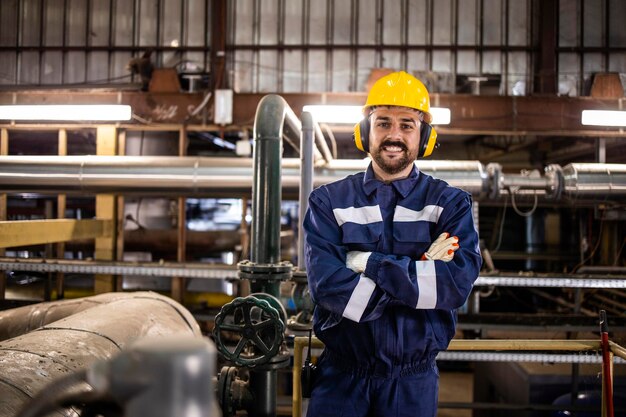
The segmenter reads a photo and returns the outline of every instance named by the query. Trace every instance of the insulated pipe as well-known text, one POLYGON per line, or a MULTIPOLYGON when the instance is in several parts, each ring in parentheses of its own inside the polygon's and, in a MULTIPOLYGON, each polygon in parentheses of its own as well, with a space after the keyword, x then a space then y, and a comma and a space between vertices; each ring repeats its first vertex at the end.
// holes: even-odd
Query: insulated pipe
POLYGON ((626 195, 626 164, 577 163, 567 164, 562 170, 563 180, 564 185, 563 192, 566 196, 579 199, 584 198, 610 199, 612 197, 626 195))
POLYGON ((18 410, 38 392, 45 387, 53 380, 70 372, 85 368, 98 360, 110 358, 135 340, 148 336, 159 337, 169 335, 185 335, 201 338, 201 331, 193 316, 183 307, 170 298, 149 292, 113 294, 107 303, 102 296, 93 297, 101 304, 45 325, 37 330, 0 342, 0 417, 16 416, 18 410))
MULTIPOLYGON (((252 188, 252 160, 247 158, 186 157, 69 156, 0 156, 0 192, 27 192, 81 194, 103 193, 180 196, 185 195, 235 197, 250 193, 252 188)), ((551 165, 545 175, 531 178, 527 175, 503 173, 499 164, 488 164, 488 170, 478 161, 442 161, 420 160, 415 163, 420 170, 446 181, 451 185, 471 193, 478 202, 499 196, 505 186, 547 191, 547 195, 557 199, 563 196, 573 199, 586 200, 613 200, 626 196, 626 164, 570 164, 564 167, 559 175, 554 175, 554 170, 561 167, 551 165)), ((361 171, 367 167, 369 160, 333 160, 315 168, 314 185, 316 187, 361 171)), ((297 195, 300 178, 299 159, 282 159, 282 189, 285 194, 297 195)))
MULTIPOLYGON (((253 161, 249 158, 183 157, 168 157, 150 156, 140 157, 118 156, 112 157, 98 156, 0 156, 0 192, 27 192, 81 194, 112 193, 122 194, 165 195, 240 196, 251 192, 253 181, 253 161)), ((488 190, 488 177, 482 164, 478 161, 420 161, 416 163, 420 170, 438 177, 479 197, 488 190)), ((319 186, 364 170, 370 159, 348 160, 335 159, 315 169, 314 186, 319 186)), ((286 194, 297 195, 300 182, 300 161, 293 159, 282 159, 282 189, 286 194)))
POLYGON ((107 293, 91 297, 67 300, 63 300, 40 303, 12 309, 0 311, 0 341, 16 337, 48 324, 80 312, 90 308, 122 299, 127 299, 129 294, 121 293, 107 293))
POLYGON ((298 239, 298 255, 297 268, 300 272, 305 270, 304 253, 304 235, 302 226, 305 215, 308 208, 308 199, 313 187, 313 136, 314 124, 312 116, 308 111, 301 114, 302 125, 300 161, 301 173, 299 192, 299 216, 298 239))

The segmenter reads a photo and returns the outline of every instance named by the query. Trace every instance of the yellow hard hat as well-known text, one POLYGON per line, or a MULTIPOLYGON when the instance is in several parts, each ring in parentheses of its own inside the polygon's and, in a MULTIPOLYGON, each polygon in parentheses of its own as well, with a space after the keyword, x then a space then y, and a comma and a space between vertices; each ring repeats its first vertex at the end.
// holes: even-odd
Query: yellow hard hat
POLYGON ((387 75, 378 79, 372 87, 367 98, 367 101, 363 109, 366 116, 369 112, 369 108, 377 106, 400 106, 415 109, 424 113, 424 122, 429 124, 433 121, 430 112, 430 107, 429 94, 424 84, 418 79, 404 71, 399 71, 387 75))

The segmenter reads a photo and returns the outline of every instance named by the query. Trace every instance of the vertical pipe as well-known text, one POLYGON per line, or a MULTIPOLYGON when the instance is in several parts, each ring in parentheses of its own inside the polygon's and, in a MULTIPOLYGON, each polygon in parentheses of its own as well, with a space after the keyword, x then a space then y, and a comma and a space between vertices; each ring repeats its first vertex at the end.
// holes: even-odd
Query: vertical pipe
POLYGON ((263 371, 259 370, 255 370, 250 373, 250 387, 252 392, 255 393, 253 409, 248 410, 251 417, 276 417, 277 379, 277 372, 274 370, 267 370, 263 371))
POLYGON ((258 106, 254 129, 253 171, 251 260, 255 263, 272 264, 279 262, 280 258, 280 219, 281 197, 281 174, 282 126, 286 104, 280 96, 270 95, 263 98, 258 106), (280 120, 280 127, 272 133, 269 129, 264 129, 265 125, 280 120))
POLYGON ((312 190, 313 186, 313 122, 312 115, 308 112, 303 112, 301 116, 302 126, 300 149, 300 161, 301 171, 299 197, 299 218, 298 241, 298 252, 297 269, 301 271, 305 270, 304 255, 304 237, 302 225, 306 211, 308 207, 308 197, 312 190))

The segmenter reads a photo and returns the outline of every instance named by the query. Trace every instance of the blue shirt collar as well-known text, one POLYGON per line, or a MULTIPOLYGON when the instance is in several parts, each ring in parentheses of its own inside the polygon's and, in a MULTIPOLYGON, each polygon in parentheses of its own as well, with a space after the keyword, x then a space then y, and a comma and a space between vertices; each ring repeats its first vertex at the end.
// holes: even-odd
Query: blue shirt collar
MULTIPOLYGON (((415 164, 410 174, 405 178, 392 181, 391 184, 400 195, 405 199, 413 189, 417 183, 419 172, 415 164)), ((376 179, 373 171, 372 164, 370 163, 365 173, 363 183, 364 190, 367 195, 371 195, 376 189, 384 184, 381 180, 376 179)))

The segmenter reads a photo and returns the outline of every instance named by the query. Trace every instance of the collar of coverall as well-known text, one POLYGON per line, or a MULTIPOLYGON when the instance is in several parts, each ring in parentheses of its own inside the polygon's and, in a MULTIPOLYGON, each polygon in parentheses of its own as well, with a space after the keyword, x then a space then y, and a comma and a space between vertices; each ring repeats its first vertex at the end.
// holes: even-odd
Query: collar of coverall
MULTIPOLYGON (((408 177, 391 181, 390 183, 403 198, 407 197, 416 185, 418 177, 418 170, 415 165, 408 177)), ((367 195, 371 195, 377 188, 385 183, 375 178, 375 175, 372 166, 371 161, 365 173, 363 183, 364 190, 367 195)))

